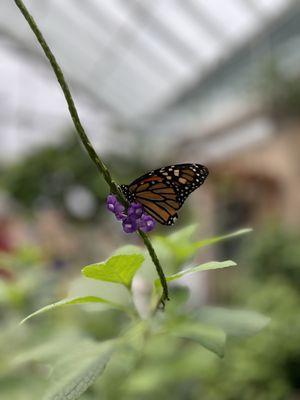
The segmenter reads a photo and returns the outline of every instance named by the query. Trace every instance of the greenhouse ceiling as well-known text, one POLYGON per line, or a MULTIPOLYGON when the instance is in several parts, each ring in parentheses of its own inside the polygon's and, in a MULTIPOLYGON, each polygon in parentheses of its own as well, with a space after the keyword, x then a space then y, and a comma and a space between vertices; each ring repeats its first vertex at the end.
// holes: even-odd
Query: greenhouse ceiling
MULTIPOLYGON (((39 24, 43 33, 57 57, 75 94, 81 116, 94 140, 109 149, 111 137, 120 130, 135 130, 147 120, 147 131, 152 128, 151 122, 174 104, 195 85, 205 81, 208 73, 232 56, 243 46, 288 8, 291 2, 287 0, 191 0, 139 1, 112 0, 108 1, 84 0, 27 0, 26 3, 39 24)), ((9 158, 27 151, 34 146, 59 140, 62 129, 68 130, 70 125, 63 98, 52 73, 38 45, 12 0, 2 0, 0 4, 0 69, 1 75, 0 98, 0 113, 1 157, 9 158)))

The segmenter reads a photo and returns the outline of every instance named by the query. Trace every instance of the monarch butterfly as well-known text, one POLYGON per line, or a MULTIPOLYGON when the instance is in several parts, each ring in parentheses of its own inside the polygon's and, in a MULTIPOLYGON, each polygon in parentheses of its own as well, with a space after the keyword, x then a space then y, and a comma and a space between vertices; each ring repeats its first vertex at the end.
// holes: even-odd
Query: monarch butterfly
POLYGON ((177 212, 181 207, 189 195, 193 191, 203 184, 208 175, 209 171, 205 166, 198 164, 185 163, 167 166, 152 171, 136 179, 129 185, 121 185, 121 189, 127 199, 130 203, 137 202, 143 206, 146 212, 158 222, 164 225, 172 225, 178 217, 177 212))

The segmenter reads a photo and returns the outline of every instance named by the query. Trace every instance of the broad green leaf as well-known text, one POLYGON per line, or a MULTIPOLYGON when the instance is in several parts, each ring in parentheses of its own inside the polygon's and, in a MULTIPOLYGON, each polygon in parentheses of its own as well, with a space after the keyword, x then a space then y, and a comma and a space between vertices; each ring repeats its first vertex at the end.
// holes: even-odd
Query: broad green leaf
POLYGON ((228 335, 237 336, 249 336, 253 335, 257 333, 265 327, 270 322, 270 318, 267 317, 259 313, 253 311, 241 310, 228 309, 216 307, 203 307, 195 314, 199 320, 203 323, 207 323, 218 327, 224 330, 228 335))
POLYGON ((88 342, 77 345, 73 353, 64 355, 58 363, 54 366, 53 375, 50 384, 50 388, 43 398, 45 400, 75 400, 79 398, 103 372, 112 355, 114 346, 114 341, 99 344, 88 342))
POLYGON ((174 327, 170 333, 175 336, 192 340, 197 342, 207 349, 215 353, 220 357, 224 357, 224 351, 226 339, 226 335, 224 331, 218 328, 211 326, 198 323, 187 322, 178 327, 174 327))
POLYGON ((192 246, 191 237, 196 230, 198 224, 194 224, 179 230, 165 237, 161 236, 155 236, 153 243, 156 249, 157 245, 164 246, 165 250, 171 252, 171 255, 175 256, 176 262, 178 264, 180 264, 187 259, 192 256, 195 252, 195 248, 192 246))
POLYGON ((100 303, 105 304, 111 308, 118 309, 126 312, 130 312, 131 311, 127 309, 121 305, 118 304, 102 298, 94 296, 87 296, 83 297, 79 297, 70 299, 64 299, 55 303, 53 303, 42 308, 36 311, 28 316, 24 319, 22 320, 20 324, 22 324, 29 319, 35 316, 54 309, 65 306, 70 305, 80 304, 95 303, 100 303))
MULTIPOLYGON (((230 260, 225 261, 221 262, 214 261, 206 263, 193 267, 192 267, 169 276, 165 276, 167 281, 172 281, 180 278, 186 275, 188 275, 201 271, 209 270, 214 269, 219 269, 234 266, 236 266, 236 263, 230 260)), ((155 285, 158 286, 160 285, 160 281, 158 278, 155 282, 155 285)))
POLYGON ((229 239, 246 234, 252 231, 252 229, 250 228, 244 228, 246 229, 241 229, 235 232, 228 234, 220 236, 210 238, 199 241, 193 243, 193 246, 198 249, 205 246, 217 243, 221 241, 229 239))
POLYGON ((188 242, 193 234, 194 234, 198 226, 197 224, 193 224, 181 229, 176 231, 172 233, 166 237, 171 243, 175 244, 179 244, 183 242, 188 242))
POLYGON ((37 342, 37 339, 31 343, 29 347, 25 346, 23 349, 18 349, 15 357, 12 357, 11 361, 10 366, 15 367, 20 367, 20 365, 28 363, 37 362, 49 365, 57 360, 63 354, 65 354, 74 348, 79 341, 81 340, 82 336, 82 332, 77 331, 73 326, 69 328, 63 328, 63 331, 60 331, 59 334, 47 339, 43 338, 37 342))
POLYGON ((92 264, 85 267, 82 270, 83 276, 94 279, 122 284, 130 289, 134 275, 141 266, 144 260, 144 256, 141 254, 123 254, 110 257, 106 262, 92 264))
POLYGON ((210 238, 199 241, 193 242, 190 240, 192 235, 195 231, 198 225, 192 225, 180 230, 166 237, 157 236, 156 239, 158 241, 171 251, 175 256, 178 264, 179 264, 190 258, 195 254, 198 249, 208 245, 212 245, 221 241, 229 239, 248 233, 252 231, 250 228, 242 229, 232 233, 220 236, 210 238))
POLYGON ((145 252, 143 248, 139 246, 128 244, 129 245, 125 245, 118 248, 114 251, 113 255, 122 255, 139 254, 144 255, 144 251, 145 252))

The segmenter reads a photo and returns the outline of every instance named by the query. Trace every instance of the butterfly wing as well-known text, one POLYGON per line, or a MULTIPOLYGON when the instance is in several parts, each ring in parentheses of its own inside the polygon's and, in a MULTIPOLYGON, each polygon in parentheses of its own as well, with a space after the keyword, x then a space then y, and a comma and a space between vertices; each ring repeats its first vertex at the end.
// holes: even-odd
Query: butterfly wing
POLYGON ((176 209, 177 211, 180 207, 180 206, 177 200, 177 195, 174 188, 165 184, 162 178, 158 180, 145 182, 141 184, 132 184, 128 186, 124 185, 121 186, 123 192, 130 203, 135 201, 143 205, 143 207, 147 213, 160 223, 166 225, 171 225, 177 217, 176 209))
POLYGON ((120 186, 129 202, 136 201, 144 206, 145 211, 161 224, 168 225, 172 225, 177 217, 177 212, 183 204, 189 194, 203 184, 208 174, 208 169, 200 164, 178 164, 161 168, 150 172, 132 182, 129 186, 125 185, 120 186))

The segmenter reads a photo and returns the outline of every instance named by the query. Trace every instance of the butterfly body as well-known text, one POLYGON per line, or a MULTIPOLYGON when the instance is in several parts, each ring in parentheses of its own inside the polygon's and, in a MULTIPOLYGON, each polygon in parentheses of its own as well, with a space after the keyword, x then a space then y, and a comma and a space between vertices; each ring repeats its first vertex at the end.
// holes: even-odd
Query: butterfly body
POLYGON ((181 207, 189 195, 196 189, 203 184, 209 172, 205 165, 185 163, 181 164, 166 166, 152 171, 135 180, 129 185, 120 185, 125 196, 130 203, 135 202, 140 203, 148 214, 152 216, 155 220, 164 225, 172 225, 178 217, 177 212, 181 207))

